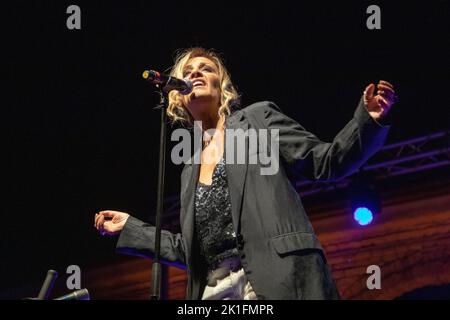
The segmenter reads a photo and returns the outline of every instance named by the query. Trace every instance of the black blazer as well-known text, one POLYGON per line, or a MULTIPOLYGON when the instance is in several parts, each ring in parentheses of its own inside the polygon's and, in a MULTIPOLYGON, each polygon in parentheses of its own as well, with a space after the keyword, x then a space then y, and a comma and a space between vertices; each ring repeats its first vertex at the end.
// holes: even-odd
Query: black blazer
MULTIPOLYGON (((304 209, 299 196, 288 179, 286 168, 292 167, 308 178, 315 180, 336 180, 354 172, 382 147, 390 127, 379 123, 370 117, 362 98, 350 122, 339 132, 331 143, 323 142, 292 119, 283 114, 273 102, 258 102, 235 112, 226 119, 226 129, 279 129, 279 148, 282 165, 275 175, 260 175, 260 164, 226 164, 227 176, 232 208, 233 224, 237 235, 238 247, 245 272, 259 299, 333 299, 339 297, 322 249, 304 209)), ((168 263, 186 267, 188 276, 187 299, 201 299, 206 283, 206 273, 205 264, 200 257, 194 229, 194 194, 199 175, 199 165, 186 164, 181 175, 181 209, 180 214, 181 234, 173 234, 166 231, 162 232, 161 248, 162 258, 168 263)), ((120 235, 116 250, 121 253, 152 257, 154 245, 154 227, 130 216, 120 235)))

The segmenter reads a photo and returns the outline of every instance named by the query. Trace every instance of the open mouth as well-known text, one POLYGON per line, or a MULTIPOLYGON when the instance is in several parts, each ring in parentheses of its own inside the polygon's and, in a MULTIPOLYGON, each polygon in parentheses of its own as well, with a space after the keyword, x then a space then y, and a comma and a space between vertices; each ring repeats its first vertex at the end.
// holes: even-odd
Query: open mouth
POLYGON ((205 81, 198 79, 194 81, 193 82, 193 87, 204 86, 205 86, 205 81))

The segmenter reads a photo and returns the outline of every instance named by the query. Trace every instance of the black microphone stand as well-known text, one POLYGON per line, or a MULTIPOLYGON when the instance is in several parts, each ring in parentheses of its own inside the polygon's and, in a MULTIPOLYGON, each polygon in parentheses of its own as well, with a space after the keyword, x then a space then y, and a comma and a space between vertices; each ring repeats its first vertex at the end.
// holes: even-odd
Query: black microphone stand
POLYGON ((156 108, 161 110, 160 148, 159 153, 158 189, 157 192, 157 205, 155 227, 155 240, 154 257, 152 267, 152 279, 150 300, 160 300, 161 292, 161 279, 162 267, 160 261, 161 226, 161 218, 163 210, 164 190, 165 165, 166 145, 166 126, 167 93, 174 89, 179 90, 180 88, 180 83, 185 86, 180 93, 185 94, 192 89, 192 83, 183 81, 169 76, 161 76, 158 72, 145 70, 142 74, 143 78, 155 84, 158 89, 158 92, 160 96, 160 102, 156 108))
MULTIPOLYGON (((53 270, 48 270, 47 275, 37 297, 27 297, 22 300, 48 300, 48 299, 53 288, 55 282, 58 276, 57 272, 53 270)), ((53 300, 90 300, 89 290, 85 289, 80 289, 55 299, 53 300)))
POLYGON ((151 291, 150 300, 161 300, 161 279, 162 267, 160 261, 161 226, 161 218, 163 210, 164 188, 165 166, 166 144, 166 120, 167 98, 163 86, 156 84, 157 88, 159 89, 160 101, 156 108, 161 110, 160 144, 159 157, 158 181, 157 200, 157 205, 155 225, 155 244, 154 257, 152 265, 152 274, 151 291))

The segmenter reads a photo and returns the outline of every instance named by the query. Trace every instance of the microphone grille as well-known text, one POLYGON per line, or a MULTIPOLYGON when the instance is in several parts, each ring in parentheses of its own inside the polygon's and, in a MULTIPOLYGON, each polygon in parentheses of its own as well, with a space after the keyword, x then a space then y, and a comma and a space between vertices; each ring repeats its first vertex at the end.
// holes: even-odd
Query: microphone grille
POLYGON ((146 80, 152 81, 157 80, 161 77, 160 76, 159 72, 152 70, 146 70, 142 73, 142 77, 146 80))
POLYGON ((147 70, 145 70, 142 75, 143 78, 147 80, 149 78, 150 74, 151 73, 147 70))

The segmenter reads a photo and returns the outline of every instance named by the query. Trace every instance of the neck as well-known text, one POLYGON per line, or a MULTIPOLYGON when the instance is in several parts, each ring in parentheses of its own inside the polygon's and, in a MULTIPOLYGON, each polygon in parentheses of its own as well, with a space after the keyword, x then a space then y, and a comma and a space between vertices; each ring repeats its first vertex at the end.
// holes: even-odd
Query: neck
POLYGON ((202 128, 203 132, 202 135, 203 146, 202 150, 209 146, 211 142, 215 141, 216 147, 220 147, 221 143, 223 143, 223 139, 225 124, 225 116, 218 116, 213 119, 210 118, 202 121, 202 128))
POLYGON ((216 116, 214 118, 210 117, 202 120, 202 128, 205 132, 205 130, 214 129, 221 130, 224 126, 225 118, 218 115, 214 115, 216 116))
POLYGON ((225 122, 225 117, 223 116, 219 116, 217 111, 218 109, 217 107, 207 106, 209 107, 199 108, 197 109, 201 110, 205 110, 205 112, 200 112, 196 114, 193 114, 195 122, 196 121, 201 121, 202 129, 204 131, 211 129, 219 129, 217 130, 223 129, 225 122))
POLYGON ((211 129, 219 130, 223 130, 225 126, 225 117, 216 115, 215 117, 196 118, 195 121, 201 121, 201 128, 203 132, 204 132, 211 129))

